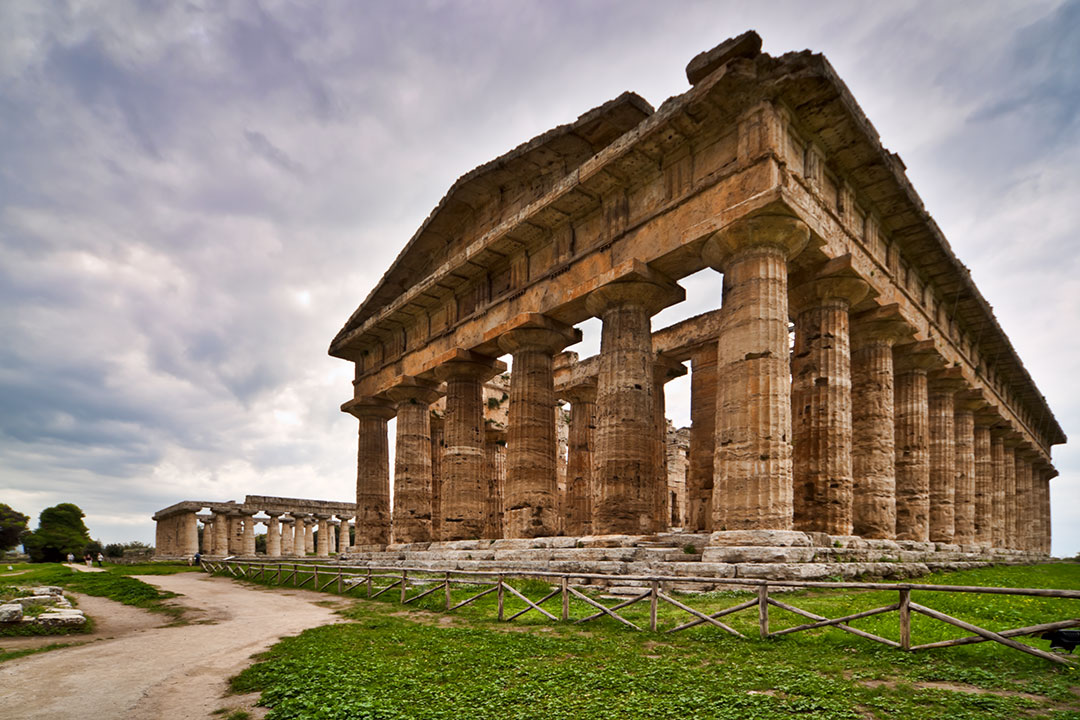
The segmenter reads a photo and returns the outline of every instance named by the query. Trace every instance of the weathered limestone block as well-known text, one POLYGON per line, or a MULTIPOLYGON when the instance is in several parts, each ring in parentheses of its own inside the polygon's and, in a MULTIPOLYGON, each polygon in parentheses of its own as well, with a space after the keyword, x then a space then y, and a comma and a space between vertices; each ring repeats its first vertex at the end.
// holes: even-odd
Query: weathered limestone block
POLYGON ((687 479, 687 521, 685 529, 689 532, 712 532, 712 508, 717 388, 717 345, 714 341, 695 349, 691 357, 691 433, 687 479))
POLYGON ((736 565, 736 578, 748 578, 782 580, 810 580, 825 579, 837 573, 835 565, 824 563, 745 563, 736 565))
MULTIPOLYGON (((390 540, 390 503, 388 437, 387 423, 396 413, 388 401, 372 398, 362 398, 345 403, 341 408, 359 420, 357 464, 357 517, 356 522, 357 544, 387 544, 390 540)), ((307 546, 297 543, 295 547, 298 555, 307 546)), ((299 522, 297 528, 299 534, 304 524, 299 522)))
POLYGON ((731 530, 727 531, 716 531, 710 535, 708 546, 736 547, 745 546, 788 547, 809 547, 815 544, 808 534, 800 531, 762 530, 731 530))
POLYGON ((555 405, 553 356, 567 345, 577 341, 581 332, 538 315, 528 326, 512 330, 499 338, 500 348, 514 356, 510 384, 510 402, 507 435, 507 474, 503 497, 505 534, 510 537, 537 537, 553 535, 559 531, 555 423, 555 405))
POLYGON ((81 610, 75 609, 60 608, 42 613, 35 618, 35 622, 41 625, 54 627, 61 626, 77 626, 85 624, 86 618, 81 610))
POLYGON ((656 517, 654 505, 658 488, 667 482, 658 475, 655 459, 655 408, 651 316, 667 305, 682 299, 685 295, 678 286, 658 277, 653 282, 642 280, 610 283, 595 290, 587 298, 588 311, 602 320, 602 330, 597 381, 597 422, 593 477, 597 492, 593 513, 593 531, 599 533, 649 534, 660 529, 660 518, 656 517))
POLYGON ((735 577, 735 566, 729 563, 703 562, 673 562, 668 564, 668 568, 676 575, 686 577, 735 577))
POLYGON ((802 547, 725 546, 721 547, 706 547, 702 554, 702 563, 806 563, 812 561, 815 556, 815 549, 810 547, 802 547))
POLYGON ((787 262, 804 249, 809 239, 809 228, 795 217, 761 216, 738 221, 708 238, 703 250, 704 262, 723 273, 723 330, 717 353, 716 457, 714 467, 713 530, 768 529, 789 530, 792 526, 791 398, 789 376, 787 262))
POLYGON ((393 536, 395 542, 426 542, 432 540, 431 515, 432 478, 431 465, 430 406, 438 397, 434 384, 409 377, 405 377, 385 394, 394 402, 397 414, 394 481, 393 536))
POLYGON ((565 531, 567 535, 587 535, 592 533, 593 494, 592 467, 594 454, 596 421, 596 385, 574 387, 565 397, 571 404, 571 415, 569 428, 565 531))
POLYGON ((899 318, 895 305, 860 314, 852 319, 851 335, 852 393, 852 460, 853 488, 852 533, 867 538, 889 539, 896 537, 896 471, 893 345, 911 335, 911 329, 899 318))
POLYGON ((852 507, 853 503, 851 379, 849 332, 849 308, 865 296, 869 288, 860 278, 835 276, 812 279, 793 287, 790 293, 791 306, 796 319, 795 345, 792 357, 792 398, 793 426, 794 528, 847 536, 852 532, 852 507))
POLYGON ((23 606, 19 603, 9 603, 0 605, 0 623, 9 623, 20 622, 23 617, 23 606))
POLYGON ((894 347, 895 384, 896 506, 896 538, 900 540, 929 541, 930 503, 929 497, 930 489, 929 405, 927 378, 928 368, 937 366, 940 361, 932 348, 922 342, 894 347))
POLYGON ((437 376, 446 382, 446 414, 444 420, 444 438, 446 443, 441 469, 443 477, 441 496, 441 540, 477 539, 483 535, 486 521, 485 512, 488 483, 484 475, 484 420, 482 398, 482 382, 499 371, 493 360, 474 356, 468 359, 459 359, 448 362, 437 368, 437 376))
POLYGON ((963 380, 952 369, 936 373, 930 378, 929 389, 930 487, 930 541, 952 543, 955 529, 955 493, 956 471, 955 436, 955 394, 963 388, 963 380))

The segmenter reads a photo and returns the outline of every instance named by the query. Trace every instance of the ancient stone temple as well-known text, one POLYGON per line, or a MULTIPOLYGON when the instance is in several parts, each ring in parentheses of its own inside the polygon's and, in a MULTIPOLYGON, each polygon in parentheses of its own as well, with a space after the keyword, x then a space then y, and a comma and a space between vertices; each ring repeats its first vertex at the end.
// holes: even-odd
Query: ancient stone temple
POLYGON ((1051 446, 1066 442, 1061 428, 979 291, 913 189, 899 157, 882 146, 873 127, 825 58, 807 51, 771 58, 752 31, 696 56, 686 68, 690 88, 656 109, 629 91, 469 172, 456 181, 330 344, 330 353, 356 367, 351 397, 341 408, 358 419, 357 552, 454 550, 483 539, 495 547, 568 548, 653 541, 676 527, 693 541, 702 565, 766 557, 752 547, 789 548, 778 556, 811 560, 832 547, 863 548, 866 556, 1034 557, 1050 552, 1051 446), (670 327, 654 329, 651 316, 685 298, 679 279, 706 269, 715 275, 714 309, 670 327), (664 384, 690 372, 692 423, 681 460, 667 451, 664 384), (512 357, 503 419, 491 424, 484 384, 505 373, 504 355, 512 357), (592 317, 602 321, 600 353, 586 359, 566 350, 582 337, 577 325, 592 317), (560 463, 556 407, 568 402, 565 467, 560 463), (673 494, 668 465, 677 460, 687 467, 673 494), (388 457, 387 422, 396 416, 396 455, 388 457))

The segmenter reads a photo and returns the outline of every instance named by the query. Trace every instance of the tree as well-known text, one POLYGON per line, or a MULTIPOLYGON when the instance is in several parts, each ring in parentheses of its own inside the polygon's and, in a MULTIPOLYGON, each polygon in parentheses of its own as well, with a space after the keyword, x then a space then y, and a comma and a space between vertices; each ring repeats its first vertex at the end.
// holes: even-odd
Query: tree
POLYGON ((70 503, 63 503, 43 510, 39 517, 38 529, 24 536, 23 544, 32 562, 58 562, 64 560, 69 553, 81 556, 93 542, 82 519, 85 515, 79 507, 70 503))
POLYGON ((30 518, 14 510, 6 504, 0 503, 0 552, 13 549, 20 543, 22 535, 27 531, 27 524, 30 518))

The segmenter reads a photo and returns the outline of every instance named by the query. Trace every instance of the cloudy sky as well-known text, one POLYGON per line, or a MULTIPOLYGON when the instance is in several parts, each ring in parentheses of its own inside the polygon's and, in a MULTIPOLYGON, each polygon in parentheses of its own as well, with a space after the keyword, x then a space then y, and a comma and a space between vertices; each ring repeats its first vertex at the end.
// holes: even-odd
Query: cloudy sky
MULTIPOLYGON (((827 55, 890 147, 902 156, 917 190, 978 283, 1067 433, 1080 443, 1080 270, 1075 238, 1080 219, 1080 2, 758 3, 619 1, 324 2, 49 2, 9 0, 0 4, 0 500, 32 516, 56 502, 75 502, 86 511, 91 534, 107 542, 153 539, 152 512, 181 499, 239 499, 251 493, 349 500, 355 484, 355 420, 337 410, 350 395, 351 365, 326 356, 329 341, 452 182, 464 172, 628 89, 656 105, 688 88, 683 69, 693 55, 751 27, 759 31, 770 54, 809 48, 827 55)), ((1053 451, 1061 477, 1053 481, 1055 553, 1080 553, 1080 454, 1073 445, 1053 451)), ((717 305, 718 282, 707 273, 687 279, 688 302, 657 317, 656 328, 717 305)), ((688 383, 668 385, 669 416, 688 424, 688 383)), ((591 326, 579 352, 595 353, 597 328, 591 326)))

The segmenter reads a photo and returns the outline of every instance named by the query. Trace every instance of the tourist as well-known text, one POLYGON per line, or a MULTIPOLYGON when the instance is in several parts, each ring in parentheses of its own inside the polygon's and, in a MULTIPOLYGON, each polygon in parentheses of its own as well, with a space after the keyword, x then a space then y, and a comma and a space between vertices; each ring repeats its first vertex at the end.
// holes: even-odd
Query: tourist
POLYGON ((69 564, 73 564, 75 559, 74 555, 72 553, 68 553, 67 556, 67 563, 69 564))
POLYGON ((104 558, 103 554, 99 551, 96 558, 98 567, 103 567, 103 562, 104 558))
POLYGON ((84 556, 84 561, 87 568, 92 567, 92 557, 91 555, 88 551, 84 556))
MULTIPOLYGON (((201 555, 202 554, 197 551, 193 556, 193 560, 195 565, 200 565, 201 567, 201 555)), ((190 560, 188 564, 191 564, 190 560)))

